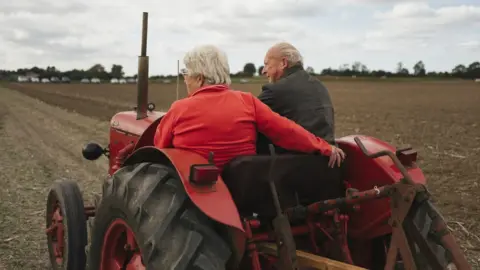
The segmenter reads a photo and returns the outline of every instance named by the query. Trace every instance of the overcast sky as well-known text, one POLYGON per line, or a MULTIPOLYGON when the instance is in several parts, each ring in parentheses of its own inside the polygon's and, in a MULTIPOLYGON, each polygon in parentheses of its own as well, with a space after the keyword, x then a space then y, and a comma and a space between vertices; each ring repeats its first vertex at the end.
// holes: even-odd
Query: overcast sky
POLYGON ((177 59, 182 59, 184 52, 196 45, 207 43, 218 45, 227 52, 232 72, 240 71, 246 62, 253 62, 258 66, 262 64, 264 55, 269 46, 279 41, 288 41, 298 47, 305 59, 305 66, 311 66, 317 71, 329 67, 336 68, 345 63, 351 63, 356 60, 366 64, 369 69, 379 69, 394 70, 397 62, 401 61, 411 70, 416 61, 423 60, 427 70, 450 70, 458 63, 468 64, 480 58, 480 0, 438 0, 432 1, 354 0, 160 0, 2 0, 0 4, 0 69, 15 69, 24 67, 53 65, 62 70, 77 68, 86 69, 96 63, 101 63, 109 69, 112 64, 122 64, 128 76, 137 72, 137 57, 140 52, 140 39, 142 12, 149 11, 149 30, 148 53, 150 57, 150 74, 175 74, 177 59))

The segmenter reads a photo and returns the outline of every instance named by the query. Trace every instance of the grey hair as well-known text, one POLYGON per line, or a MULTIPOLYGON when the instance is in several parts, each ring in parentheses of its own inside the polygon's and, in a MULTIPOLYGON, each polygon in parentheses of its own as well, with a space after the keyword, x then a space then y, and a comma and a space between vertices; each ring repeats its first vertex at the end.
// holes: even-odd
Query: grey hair
POLYGON ((212 45, 202 45, 194 48, 186 53, 183 60, 189 76, 197 76, 201 75, 205 77, 206 84, 212 85, 213 84, 223 84, 230 85, 231 83, 229 64, 226 54, 218 48, 212 45))
POLYGON ((276 48, 279 52, 281 57, 285 57, 287 59, 288 67, 292 67, 293 66, 299 64, 303 67, 303 58, 298 49, 291 44, 286 42, 281 42, 274 45, 273 48, 276 48))

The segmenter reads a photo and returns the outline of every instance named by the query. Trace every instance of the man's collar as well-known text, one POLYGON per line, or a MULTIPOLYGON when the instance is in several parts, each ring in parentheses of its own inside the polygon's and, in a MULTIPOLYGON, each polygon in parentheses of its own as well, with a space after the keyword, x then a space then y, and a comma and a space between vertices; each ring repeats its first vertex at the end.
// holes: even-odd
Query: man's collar
POLYGON ((202 92, 215 92, 228 90, 230 88, 226 85, 222 84, 217 84, 215 85, 210 85, 204 86, 196 90, 188 95, 188 97, 193 97, 191 96, 197 95, 202 92))
POLYGON ((303 66, 301 64, 297 64, 289 68, 285 69, 284 74, 280 77, 283 78, 284 78, 298 71, 303 70, 304 70, 303 66))

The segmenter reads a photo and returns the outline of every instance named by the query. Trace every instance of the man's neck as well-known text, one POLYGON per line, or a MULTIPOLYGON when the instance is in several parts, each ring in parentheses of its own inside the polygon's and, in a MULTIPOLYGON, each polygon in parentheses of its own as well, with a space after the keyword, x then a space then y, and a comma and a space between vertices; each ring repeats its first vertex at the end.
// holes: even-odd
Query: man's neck
POLYGON ((286 77, 298 71, 303 70, 304 70, 303 66, 301 64, 297 64, 295 65, 294 65, 286 69, 285 68, 284 74, 280 77, 282 78, 286 77))

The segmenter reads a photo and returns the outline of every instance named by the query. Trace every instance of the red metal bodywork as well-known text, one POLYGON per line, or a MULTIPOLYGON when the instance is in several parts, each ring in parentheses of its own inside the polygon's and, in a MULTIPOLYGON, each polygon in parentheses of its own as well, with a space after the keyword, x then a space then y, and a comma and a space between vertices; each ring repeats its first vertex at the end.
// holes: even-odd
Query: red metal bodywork
POLYGON ((195 186, 190 183, 189 179, 190 169, 191 165, 198 164, 208 164, 208 160, 195 153, 189 151, 177 149, 160 149, 176 169, 184 185, 186 191, 193 203, 209 217, 221 223, 235 228, 243 232, 244 231, 237 208, 227 187, 219 174, 216 183, 211 186, 195 186))
POLYGON ((110 136, 109 151, 110 155, 109 162, 109 174, 112 175, 118 168, 116 159, 120 151, 130 144, 135 144, 135 148, 129 149, 130 152, 143 146, 152 145, 153 143, 153 137, 157 126, 161 118, 166 113, 162 112, 149 112, 148 117, 137 121, 135 111, 128 111, 126 112, 120 112, 113 116, 110 122, 110 136))
MULTIPOLYGON (((400 181, 402 177, 401 173, 390 158, 386 156, 373 159, 366 157, 355 142, 353 137, 359 137, 369 152, 373 153, 383 150, 389 150, 395 153, 395 147, 381 140, 369 136, 353 135, 340 138, 336 140, 340 147, 347 155, 345 181, 353 188, 362 191, 372 189, 376 186, 378 187, 395 183, 400 181)), ((349 237, 356 239, 362 239, 367 240, 391 233, 391 228, 388 222, 391 212, 388 198, 385 199, 375 200, 363 203, 358 211, 354 213, 350 216, 349 229, 349 237)), ((421 169, 416 167, 407 167, 409 173, 415 183, 426 183, 425 177, 421 169)))

